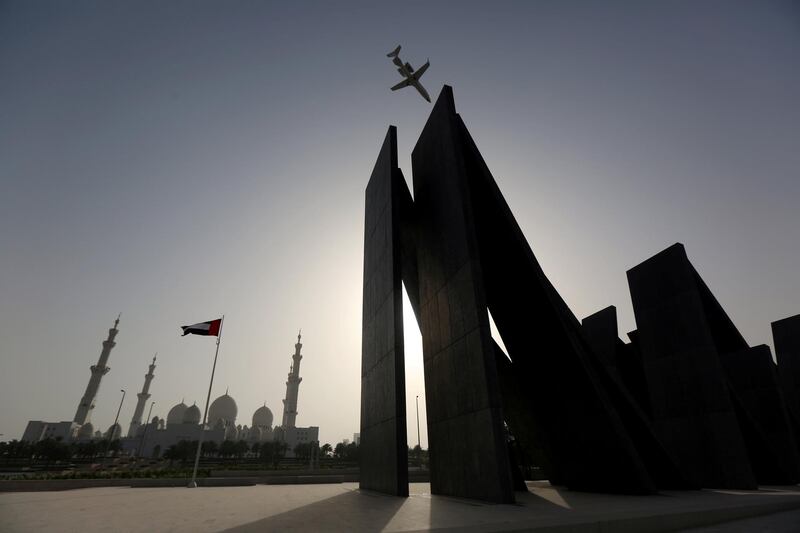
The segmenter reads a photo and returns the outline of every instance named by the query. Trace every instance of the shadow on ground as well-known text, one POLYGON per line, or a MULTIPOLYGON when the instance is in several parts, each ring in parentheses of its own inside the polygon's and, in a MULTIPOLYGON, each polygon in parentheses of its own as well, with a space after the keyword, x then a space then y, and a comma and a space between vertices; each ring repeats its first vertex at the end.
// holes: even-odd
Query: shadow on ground
POLYGON ((354 490, 279 514, 226 530, 228 532, 244 533, 249 532, 280 531, 324 531, 328 532, 373 530, 371 531, 382 531, 391 520, 407 499, 354 490))

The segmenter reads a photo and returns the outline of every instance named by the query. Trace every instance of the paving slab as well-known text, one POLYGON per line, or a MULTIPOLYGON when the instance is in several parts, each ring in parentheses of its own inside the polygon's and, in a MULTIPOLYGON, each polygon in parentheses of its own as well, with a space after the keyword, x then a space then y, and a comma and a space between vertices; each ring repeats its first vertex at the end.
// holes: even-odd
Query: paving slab
POLYGON ((411 483, 408 499, 359 490, 356 483, 314 485, 258 485, 246 487, 152 488, 105 487, 56 492, 21 492, 0 494, 0 532, 142 532, 165 531, 175 532, 338 531, 421 531, 433 529, 450 529, 462 531, 522 531, 623 532, 674 531, 785 511, 800 509, 800 487, 768 488, 757 491, 693 491, 665 492, 651 496, 626 496, 583 493, 551 487, 544 483, 531 483, 529 493, 516 493, 517 505, 498 505, 432 495, 428 483, 411 483))
POLYGON ((751 533, 755 532, 764 533, 797 533, 800 529, 800 510, 790 511, 740 520, 699 528, 687 530, 686 533, 751 533))

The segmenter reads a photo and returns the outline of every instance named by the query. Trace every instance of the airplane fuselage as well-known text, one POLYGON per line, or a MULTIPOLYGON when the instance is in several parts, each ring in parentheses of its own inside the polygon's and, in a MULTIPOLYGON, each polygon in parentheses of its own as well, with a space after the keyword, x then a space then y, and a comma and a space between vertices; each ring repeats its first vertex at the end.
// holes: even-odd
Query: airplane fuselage
POLYGON ((393 51, 387 55, 392 58, 393 63, 398 67, 397 70, 404 79, 404 80, 390 89, 394 91, 407 86, 412 86, 430 103, 430 97, 425 89, 418 80, 424 73, 430 65, 429 61, 416 71, 408 62, 404 63, 399 57, 400 45, 393 51))

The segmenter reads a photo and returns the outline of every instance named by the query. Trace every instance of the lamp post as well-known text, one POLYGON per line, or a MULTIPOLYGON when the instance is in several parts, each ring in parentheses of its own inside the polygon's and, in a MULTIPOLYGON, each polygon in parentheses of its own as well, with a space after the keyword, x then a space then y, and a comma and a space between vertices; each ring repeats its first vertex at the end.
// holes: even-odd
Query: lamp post
POLYGON ((122 395, 114 423, 111 427, 109 431, 108 440, 107 440, 104 454, 103 459, 103 465, 105 464, 105 460, 107 455, 108 449, 113 438, 118 419, 124 400, 126 392, 124 389, 121 389, 122 395))
POLYGON ((145 441, 147 432, 150 422, 150 418, 152 411, 155 402, 152 402, 148 413, 143 434, 140 440, 139 446, 137 450, 136 455, 137 461, 140 455, 141 450, 145 441))
POLYGON ((419 394, 416 397, 416 417, 418 437, 418 465, 421 469, 422 464, 421 461, 421 447, 420 434, 419 417, 419 413, 418 404, 419 394))

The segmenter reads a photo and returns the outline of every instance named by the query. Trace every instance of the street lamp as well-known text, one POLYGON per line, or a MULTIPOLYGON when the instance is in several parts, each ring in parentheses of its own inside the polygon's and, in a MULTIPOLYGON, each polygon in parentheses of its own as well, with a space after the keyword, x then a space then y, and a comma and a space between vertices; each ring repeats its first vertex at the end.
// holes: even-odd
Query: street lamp
POLYGON ((150 421, 150 418, 152 411, 155 402, 152 402, 147 416, 144 431, 138 448, 136 454, 137 461, 140 455, 146 436, 150 421))
POLYGON ((105 451, 103 459, 103 464, 104 466, 106 457, 110 443, 113 438, 118 419, 124 400, 126 392, 124 389, 121 389, 122 395, 114 423, 110 428, 108 438, 106 444, 105 451))
POLYGON ((421 460, 421 445, 420 436, 419 413, 418 404, 419 394, 416 397, 416 416, 418 435, 418 461, 420 469, 422 465, 421 460))

